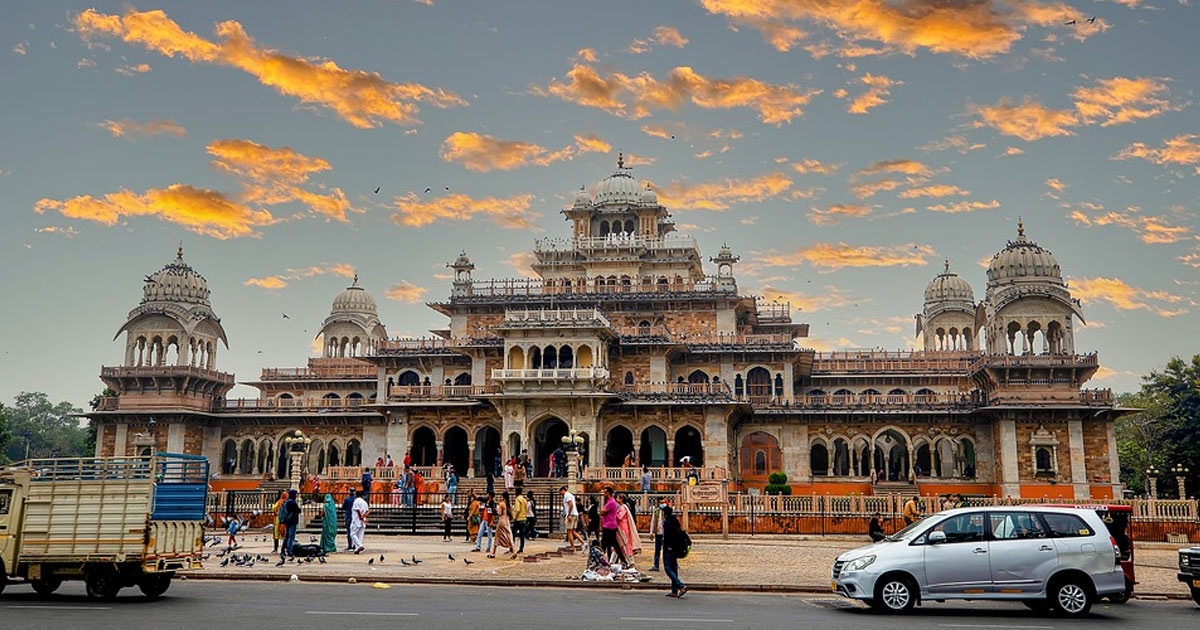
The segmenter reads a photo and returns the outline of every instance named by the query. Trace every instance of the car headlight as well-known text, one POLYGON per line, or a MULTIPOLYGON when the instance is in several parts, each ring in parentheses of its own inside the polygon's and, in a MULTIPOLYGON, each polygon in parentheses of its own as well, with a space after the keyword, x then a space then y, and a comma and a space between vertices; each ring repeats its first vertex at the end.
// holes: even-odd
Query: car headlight
POLYGON ((876 559, 876 555, 866 555, 849 562, 845 567, 845 571, 860 571, 871 565, 876 559))

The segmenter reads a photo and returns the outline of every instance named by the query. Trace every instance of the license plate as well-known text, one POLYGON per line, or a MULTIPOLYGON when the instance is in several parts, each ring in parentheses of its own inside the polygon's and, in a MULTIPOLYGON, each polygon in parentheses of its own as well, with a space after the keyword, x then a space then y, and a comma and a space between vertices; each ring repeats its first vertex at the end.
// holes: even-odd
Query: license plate
POLYGON ((1193 587, 1198 588, 1200 588, 1200 580, 1193 580, 1193 584, 1192 582, 1193 587))
MULTIPOLYGON (((835 581, 831 581, 831 588, 832 592, 837 590, 837 582, 835 581)), ((1200 585, 1200 581, 1197 581, 1197 584, 1200 585)))

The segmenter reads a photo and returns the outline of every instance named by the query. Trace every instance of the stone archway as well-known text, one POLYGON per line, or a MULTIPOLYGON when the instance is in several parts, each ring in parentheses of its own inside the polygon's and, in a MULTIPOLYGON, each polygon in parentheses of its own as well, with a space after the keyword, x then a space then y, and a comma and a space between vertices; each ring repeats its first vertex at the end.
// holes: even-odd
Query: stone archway
POLYGON ((605 467, 621 467, 624 463, 626 456, 634 451, 632 431, 624 426, 618 425, 610 428, 605 440, 605 467))
POLYGON ((554 451, 562 446, 562 438, 568 435, 569 428, 566 422, 556 416, 546 416, 536 423, 531 434, 531 441, 532 451, 530 455, 535 465, 535 475, 541 477, 551 476, 552 472, 550 465, 550 456, 554 451))
POLYGON ((704 463, 704 451, 702 435, 699 430, 689 425, 685 425, 676 431, 672 466, 679 466, 683 457, 690 457, 691 464, 696 467, 702 467, 704 463))
POLYGON ((489 471, 494 475, 498 472, 495 468, 495 463, 500 451, 501 439, 500 431, 494 427, 486 426, 478 430, 475 437, 475 477, 485 477, 489 471))
POLYGON ((643 430, 640 437, 639 460, 640 465, 658 467, 670 465, 666 441, 666 433, 662 428, 656 425, 651 425, 643 430))
POLYGON ((457 425, 446 430, 443 440, 444 460, 453 465, 456 475, 465 476, 470 466, 470 449, 467 431, 457 425))
POLYGON ((874 470, 877 477, 882 470, 884 481, 909 481, 911 477, 910 442, 907 436, 896 428, 887 428, 877 432, 872 442, 874 470))
POLYGON ((437 464, 437 454, 436 435, 432 428, 426 426, 422 426, 414 429, 411 441, 411 452, 413 464, 417 466, 433 466, 437 464))

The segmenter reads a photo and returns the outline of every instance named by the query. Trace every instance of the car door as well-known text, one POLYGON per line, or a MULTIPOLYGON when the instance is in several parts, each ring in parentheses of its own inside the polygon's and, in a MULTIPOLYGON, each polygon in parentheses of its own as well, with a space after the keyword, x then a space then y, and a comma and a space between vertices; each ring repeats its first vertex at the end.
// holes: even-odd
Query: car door
POLYGON ((1058 557, 1058 565, 1067 568, 1076 568, 1088 571, 1092 570, 1097 551, 1095 539, 1095 530, 1077 515, 1063 512, 1047 512, 1040 513, 1055 544, 1058 557))
POLYGON ((924 565, 928 592, 937 595, 967 595, 991 592, 991 572, 989 560, 988 543, 985 538, 985 512, 971 512, 951 516, 941 521, 922 536, 924 548, 924 565), (944 542, 930 542, 930 535, 934 532, 943 532, 946 538, 944 542))
POLYGON ((1044 584, 1058 564, 1057 548, 1048 530, 1035 513, 1022 511, 989 512, 989 552, 992 584, 995 593, 1016 595, 1041 592, 1044 584))

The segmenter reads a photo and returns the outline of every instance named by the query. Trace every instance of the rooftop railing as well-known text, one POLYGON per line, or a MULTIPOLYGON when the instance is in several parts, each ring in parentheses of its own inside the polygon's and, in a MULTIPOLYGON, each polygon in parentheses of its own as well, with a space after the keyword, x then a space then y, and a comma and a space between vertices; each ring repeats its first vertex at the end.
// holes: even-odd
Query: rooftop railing
POLYGON ((985 354, 977 358, 970 366, 971 371, 992 367, 1018 367, 1053 368, 1057 367, 1070 368, 1095 368, 1099 367, 1098 353, 1094 352, 1086 354, 1023 354, 1019 355, 999 354, 985 354))
POLYGON ((499 387, 494 385, 420 385, 402 386, 398 385, 390 387, 389 394, 389 400, 429 400, 468 399, 486 394, 496 393, 500 391, 499 387))
POLYGON ((263 368, 261 372, 261 380, 265 381, 274 380, 311 380, 334 379, 374 379, 377 375, 377 369, 372 364, 357 362, 350 363, 315 364, 311 362, 308 367, 278 368, 263 368))
POLYGON ((566 380, 588 380, 605 379, 609 378, 609 372, 606 368, 596 367, 584 367, 582 368, 541 368, 519 369, 492 369, 492 376, 493 380, 539 380, 543 381, 566 380))
POLYGON ((467 288, 465 297, 547 296, 552 295, 569 295, 683 293, 694 293, 717 292, 719 286, 715 276, 704 276, 698 279, 682 278, 662 283, 630 282, 626 284, 615 278, 581 280, 577 283, 561 284, 554 282, 547 284, 541 278, 522 278, 485 280, 473 281, 467 288))
POLYGON ((842 351, 817 353, 814 359, 813 373, 851 373, 874 372, 896 373, 905 372, 960 372, 965 373, 971 365, 971 361, 978 357, 978 353, 967 351, 842 351))
POLYGON ((614 386, 615 390, 622 399, 633 400, 704 400, 709 399, 732 400, 733 394, 726 383, 681 383, 659 382, 643 382, 641 383, 628 383, 614 386))
POLYGON ((120 378, 125 377, 146 378, 184 376, 202 378, 232 384, 236 381, 233 374, 208 369, 194 366, 166 365, 158 366, 119 366, 101 367, 101 378, 120 378))
POLYGON ((790 311, 791 303, 782 302, 766 302, 759 299, 756 303, 757 317, 760 323, 791 322, 790 311))
POLYGON ((606 327, 611 327, 611 322, 598 308, 562 308, 560 309, 507 309, 504 318, 505 324, 542 323, 563 323, 584 321, 585 322, 597 322, 606 327))
POLYGON ((598 249, 651 250, 674 249, 698 249, 697 241, 692 237, 678 236, 651 237, 632 235, 625 236, 613 234, 605 236, 570 238, 543 238, 535 241, 534 251, 539 253, 554 252, 588 251, 598 249))
POLYGON ((324 412, 336 410, 361 410, 372 402, 368 398, 356 397, 336 398, 246 398, 220 399, 214 401, 213 411, 280 412, 309 412, 313 411, 324 412))

